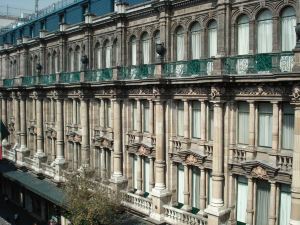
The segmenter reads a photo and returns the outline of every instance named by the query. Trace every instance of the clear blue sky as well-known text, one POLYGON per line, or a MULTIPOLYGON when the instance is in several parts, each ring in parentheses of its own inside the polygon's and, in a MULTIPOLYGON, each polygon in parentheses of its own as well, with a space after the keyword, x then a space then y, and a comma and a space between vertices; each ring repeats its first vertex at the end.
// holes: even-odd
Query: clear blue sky
MULTIPOLYGON (((5 10, 6 6, 8 6, 12 8, 19 8, 23 9, 30 10, 34 11, 35 1, 36 0, 0 0, 0 10, 3 11, 5 10)), ((52 3, 60 1, 58 0, 39 0, 39 9, 41 9, 46 7, 52 3)))

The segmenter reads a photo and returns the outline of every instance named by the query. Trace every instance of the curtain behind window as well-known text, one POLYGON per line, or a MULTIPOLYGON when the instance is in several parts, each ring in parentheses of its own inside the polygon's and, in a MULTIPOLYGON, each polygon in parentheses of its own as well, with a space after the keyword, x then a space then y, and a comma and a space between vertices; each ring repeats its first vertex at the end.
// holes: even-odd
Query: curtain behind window
POLYGON ((197 167, 193 167, 192 170, 192 207, 199 209, 200 207, 200 169, 197 167))
POLYGON ((195 138, 200 138, 200 122, 201 106, 200 102, 196 101, 194 101, 192 107, 192 137, 195 138))
POLYGON ((248 182, 246 178, 241 176, 238 176, 237 183, 237 200, 236 205, 237 203, 236 211, 237 209, 237 221, 242 223, 245 224, 246 224, 246 220, 247 214, 246 212, 247 208, 247 204, 248 186, 248 182))
POLYGON ((177 108, 177 135, 180 136, 184 136, 184 104, 181 100, 179 103, 178 101, 177 108))
POLYGON ((290 104, 283 104, 283 108, 282 133, 282 148, 284 149, 288 149, 292 150, 294 147, 294 110, 290 104))
POLYGON ((282 46, 282 51, 291 51, 295 48, 296 42, 296 34, 295 30, 296 24, 296 16, 295 11, 292 7, 288 7, 283 11, 281 19, 281 26, 282 46))
POLYGON ((192 59, 199 59, 201 55, 201 41, 200 24, 198 23, 194 23, 191 29, 191 51, 192 59))
POLYGON ((265 11, 261 12, 257 20, 258 20, 257 26, 257 52, 260 53, 268 53, 272 52, 272 47, 273 41, 272 43, 273 38, 273 34, 272 25, 273 27, 272 20, 272 13, 268 10, 263 10, 265 11))
POLYGON ((291 189, 289 185, 282 184, 281 186, 280 195, 280 200, 279 225, 284 225, 289 224, 290 219, 291 207, 291 189))
POLYGON ((111 66, 111 46, 106 46, 105 49, 105 68, 110 68, 111 66))
POLYGON ((249 54, 249 20, 247 16, 245 15, 244 15, 240 17, 238 21, 238 55, 245 55, 249 54))
POLYGON ((243 144, 248 144, 249 142, 249 104, 248 104, 245 102, 241 102, 238 106, 238 143, 243 144))
POLYGON ((177 50, 176 59, 177 61, 181 61, 184 60, 184 53, 185 49, 184 42, 184 31, 182 27, 180 27, 177 29, 176 36, 176 42, 177 50))
POLYGON ((182 166, 181 164, 177 166, 177 199, 179 203, 184 203, 184 169, 183 164, 182 166))
POLYGON ((150 62, 150 41, 149 36, 148 34, 144 34, 142 37, 142 49, 143 55, 142 60, 143 58, 143 64, 149 64, 150 62))
POLYGON ((273 118, 272 113, 273 115, 272 109, 272 105, 269 103, 262 103, 260 104, 259 105, 259 146, 267 147, 271 147, 272 145, 272 120, 273 118))
POLYGON ((209 46, 208 53, 209 53, 208 57, 210 58, 217 55, 217 22, 215 21, 213 21, 209 24, 208 29, 208 48, 209 46))
POLYGON ((137 130, 138 126, 137 128, 137 103, 138 102, 134 101, 132 103, 132 111, 131 113, 132 117, 131 115, 132 128, 133 130, 137 130))
POLYGON ((136 38, 134 37, 132 37, 131 42, 131 65, 136 65, 136 50, 137 52, 136 45, 136 38))
POLYGON ((269 210, 270 192, 270 185, 266 181, 258 180, 257 184, 256 199, 256 224, 259 225, 268 225, 269 210))
POLYGON ((138 166, 138 162, 137 162, 138 160, 136 155, 135 154, 132 158, 132 180, 133 188, 136 189, 137 189, 137 176, 138 166))
POLYGON ((149 119, 150 113, 149 102, 147 101, 146 100, 143 104, 144 111, 143 116, 143 126, 144 132, 149 132, 149 119))

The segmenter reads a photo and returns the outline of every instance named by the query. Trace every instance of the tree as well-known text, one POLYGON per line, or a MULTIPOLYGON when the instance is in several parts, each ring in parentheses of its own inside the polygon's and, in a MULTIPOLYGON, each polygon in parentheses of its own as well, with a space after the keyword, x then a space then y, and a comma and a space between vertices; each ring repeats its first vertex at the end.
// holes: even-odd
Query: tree
POLYGON ((124 211, 121 205, 121 194, 115 191, 113 191, 107 188, 103 188, 100 184, 93 181, 94 171, 83 170, 81 172, 68 177, 64 187, 66 193, 66 197, 65 202, 67 206, 68 216, 69 219, 72 223, 72 225, 101 225, 118 224, 117 221, 121 220, 124 211))

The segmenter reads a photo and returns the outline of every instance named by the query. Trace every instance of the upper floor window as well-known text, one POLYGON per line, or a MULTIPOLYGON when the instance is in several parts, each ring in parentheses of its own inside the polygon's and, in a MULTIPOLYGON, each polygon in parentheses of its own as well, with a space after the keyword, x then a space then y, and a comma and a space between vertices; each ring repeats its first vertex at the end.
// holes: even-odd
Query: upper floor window
POLYGON ((74 54, 72 49, 69 49, 68 60, 68 68, 70 72, 73 72, 74 70, 74 54))
POLYGON ((137 63, 136 50, 137 52, 136 43, 136 37, 133 36, 130 41, 131 58, 131 65, 135 65, 137 64, 136 61, 137 63))
MULTIPOLYGON (((154 41, 155 45, 158 44, 160 44, 161 43, 160 38, 160 31, 157 31, 154 35, 154 41)), ((159 54, 156 53, 156 51, 154 51, 154 59, 156 62, 159 57, 159 54)))
POLYGON ((150 41, 148 33, 144 33, 142 36, 142 64, 149 64, 150 62, 150 41))
POLYGON ((239 17, 238 22, 238 55, 245 55, 249 53, 249 18, 245 15, 243 15, 239 17))
POLYGON ((259 146, 266 147, 272 147, 272 124, 273 114, 272 107, 271 103, 260 103, 259 106, 258 110, 259 116, 259 140, 259 146))
POLYGON ((32 25, 30 28, 30 37, 33 38, 34 36, 34 27, 32 25))
POLYGON ((120 55, 119 49, 120 51, 119 47, 119 43, 117 39, 115 39, 113 43, 112 50, 112 57, 113 65, 115 66, 119 65, 120 56, 119 53, 120 55))
POLYGON ((191 58, 194 59, 199 59, 201 55, 201 32, 201 28, 199 23, 197 22, 193 24, 190 31, 191 31, 191 35, 190 39, 191 43, 190 48, 191 46, 191 58))
POLYGON ((283 114, 282 119, 282 148, 285 149, 290 149, 290 150, 294 148, 294 111, 293 107, 289 104, 285 103, 287 104, 283 104, 282 110, 283 114))
POLYGON ((59 23, 63 24, 64 22, 65 24, 65 15, 64 14, 60 14, 59 17, 59 23))
POLYGON ((107 100, 106 104, 106 108, 105 121, 106 127, 112 128, 112 108, 111 101, 109 100, 107 100))
POLYGON ((271 11, 267 10, 263 10, 259 15, 257 19, 257 52, 260 53, 267 53, 272 52, 273 37, 272 22, 272 15, 271 11))
POLYGON ((145 132, 149 132, 149 127, 150 117, 149 119, 150 115, 149 101, 148 103, 148 101, 144 101, 143 104, 143 130, 145 132))
POLYGON ((249 104, 248 104, 245 102, 240 102, 238 105, 238 143, 243 144, 248 144, 249 142, 249 104))
POLYGON ((192 170, 192 189, 191 193, 192 201, 192 207, 195 208, 199 209, 200 207, 200 169, 197 167, 193 166, 191 172, 192 170))
POLYGON ((176 60, 179 61, 184 60, 184 53, 185 49, 184 42, 184 31, 182 27, 180 26, 181 27, 177 28, 176 35, 176 60))
POLYGON ((195 138, 200 138, 200 119, 201 109, 201 105, 199 101, 193 101, 192 106, 192 137, 195 138))
POLYGON ((80 48, 81 47, 77 46, 74 53, 75 53, 74 56, 74 67, 75 71, 80 71, 81 67, 81 55, 80 48))
POLYGON ((291 207, 291 189, 290 185, 282 184, 280 186, 280 200, 279 219, 279 225, 282 225, 289 224, 290 219, 291 207))
POLYGON ((47 57, 47 70, 48 74, 51 74, 52 72, 52 60, 50 52, 47 57))
POLYGON ((40 26, 41 30, 46 30, 46 22, 45 21, 41 21, 40 26))
POLYGON ((184 136, 184 102, 180 101, 177 104, 177 136, 184 136))
POLYGON ((101 67, 101 57, 102 59, 101 54, 101 50, 100 45, 98 42, 95 46, 95 67, 96 69, 100 69, 101 67))
POLYGON ((107 40, 104 45, 105 63, 105 68, 110 68, 111 66, 111 46, 107 40))
POLYGON ((292 7, 288 7, 284 9, 281 15, 281 41, 282 51, 291 51, 295 48, 296 42, 296 34, 295 30, 296 24, 296 16, 295 11, 292 7))
POLYGON ((181 164, 180 163, 177 167, 177 202, 183 204, 184 202, 184 182, 185 184, 184 179, 184 166, 181 164))
POLYGON ((137 118, 138 114, 137 109, 137 101, 135 100, 133 100, 131 104, 131 118, 132 126, 132 130, 136 130, 138 129, 137 118))
POLYGON ((57 52, 54 51, 52 57, 53 67, 53 71, 51 71, 55 73, 59 72, 59 60, 57 52))
POLYGON ((214 124, 214 108, 213 104, 209 104, 208 117, 208 140, 213 140, 214 124))
POLYGON ((213 57, 217 55, 217 22, 215 21, 213 21, 209 23, 208 28, 208 56, 209 58, 213 57))

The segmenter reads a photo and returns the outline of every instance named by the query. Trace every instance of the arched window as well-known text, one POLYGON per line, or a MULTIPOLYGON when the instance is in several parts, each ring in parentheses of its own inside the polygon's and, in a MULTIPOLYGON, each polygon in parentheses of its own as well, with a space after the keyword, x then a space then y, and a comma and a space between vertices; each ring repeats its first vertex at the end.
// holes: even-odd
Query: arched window
POLYGON ((177 28, 176 35, 176 59, 177 61, 181 61, 184 60, 184 53, 185 49, 184 42, 184 30, 181 26, 177 28))
POLYGON ((199 59, 201 56, 201 34, 200 32, 201 28, 199 23, 197 22, 193 24, 190 31, 191 33, 190 42, 191 40, 191 46, 190 44, 191 50, 191 58, 194 59, 199 59))
POLYGON ((150 42, 148 33, 144 33, 142 36, 142 64, 149 64, 150 62, 150 42))
POLYGON ((104 55, 105 53, 104 57, 105 63, 104 61, 105 65, 105 68, 110 68, 111 66, 111 46, 109 42, 110 41, 106 41, 104 45, 104 55))
POLYGON ((130 48, 131 52, 131 65, 136 65, 136 50, 137 52, 136 45, 136 37, 133 36, 130 41, 130 45, 131 49, 130 48))
POLYGON ((32 76, 33 75, 32 71, 33 57, 31 56, 29 60, 28 73, 29 76, 32 76))
POLYGON ((154 37, 155 53, 154 51, 154 59, 156 62, 159 56, 156 52, 156 44, 159 44, 160 42, 160 31, 156 31, 158 32, 155 32, 154 37))
POLYGON ((69 57, 68 66, 69 72, 73 72, 74 70, 74 54, 72 49, 70 47, 68 55, 69 55, 68 59, 69 57))
POLYGON ((78 45, 75 50, 74 61, 74 67, 75 71, 80 71, 81 67, 81 57, 80 48, 78 45))
POLYGON ((238 55, 245 55, 249 53, 249 18, 245 15, 243 15, 238 18, 237 25, 238 44, 238 55))
POLYGON ((112 53, 113 65, 115 66, 119 65, 119 53, 120 55, 119 48, 119 43, 117 39, 115 39, 113 43, 112 49, 112 53))
POLYGON ((217 55, 217 22, 215 21, 213 21, 209 23, 208 28, 208 57, 210 58, 217 55))
POLYGON ((102 59, 101 54, 101 50, 99 42, 95 45, 95 69, 100 69, 101 67, 101 57, 102 59))
POLYGON ((293 48, 295 48, 296 42, 296 34, 295 30, 296 24, 296 16, 295 11, 292 7, 288 7, 284 9, 281 15, 281 41, 282 51, 292 51, 293 48))
POLYGON ((48 53, 47 58, 47 73, 50 74, 52 73, 52 60, 51 55, 52 54, 48 53))
POLYGON ((59 72, 59 68, 58 55, 56 52, 57 51, 54 51, 52 57, 52 69, 53 67, 52 73, 56 73, 59 72))
POLYGON ((33 75, 36 75, 36 68, 38 61, 38 56, 36 55, 35 54, 32 66, 33 75))
POLYGON ((271 11, 267 10, 263 10, 259 15, 257 19, 258 22, 256 23, 258 24, 257 31, 257 52, 260 53, 267 53, 272 52, 272 45, 273 41, 272 34, 272 15, 271 11))

